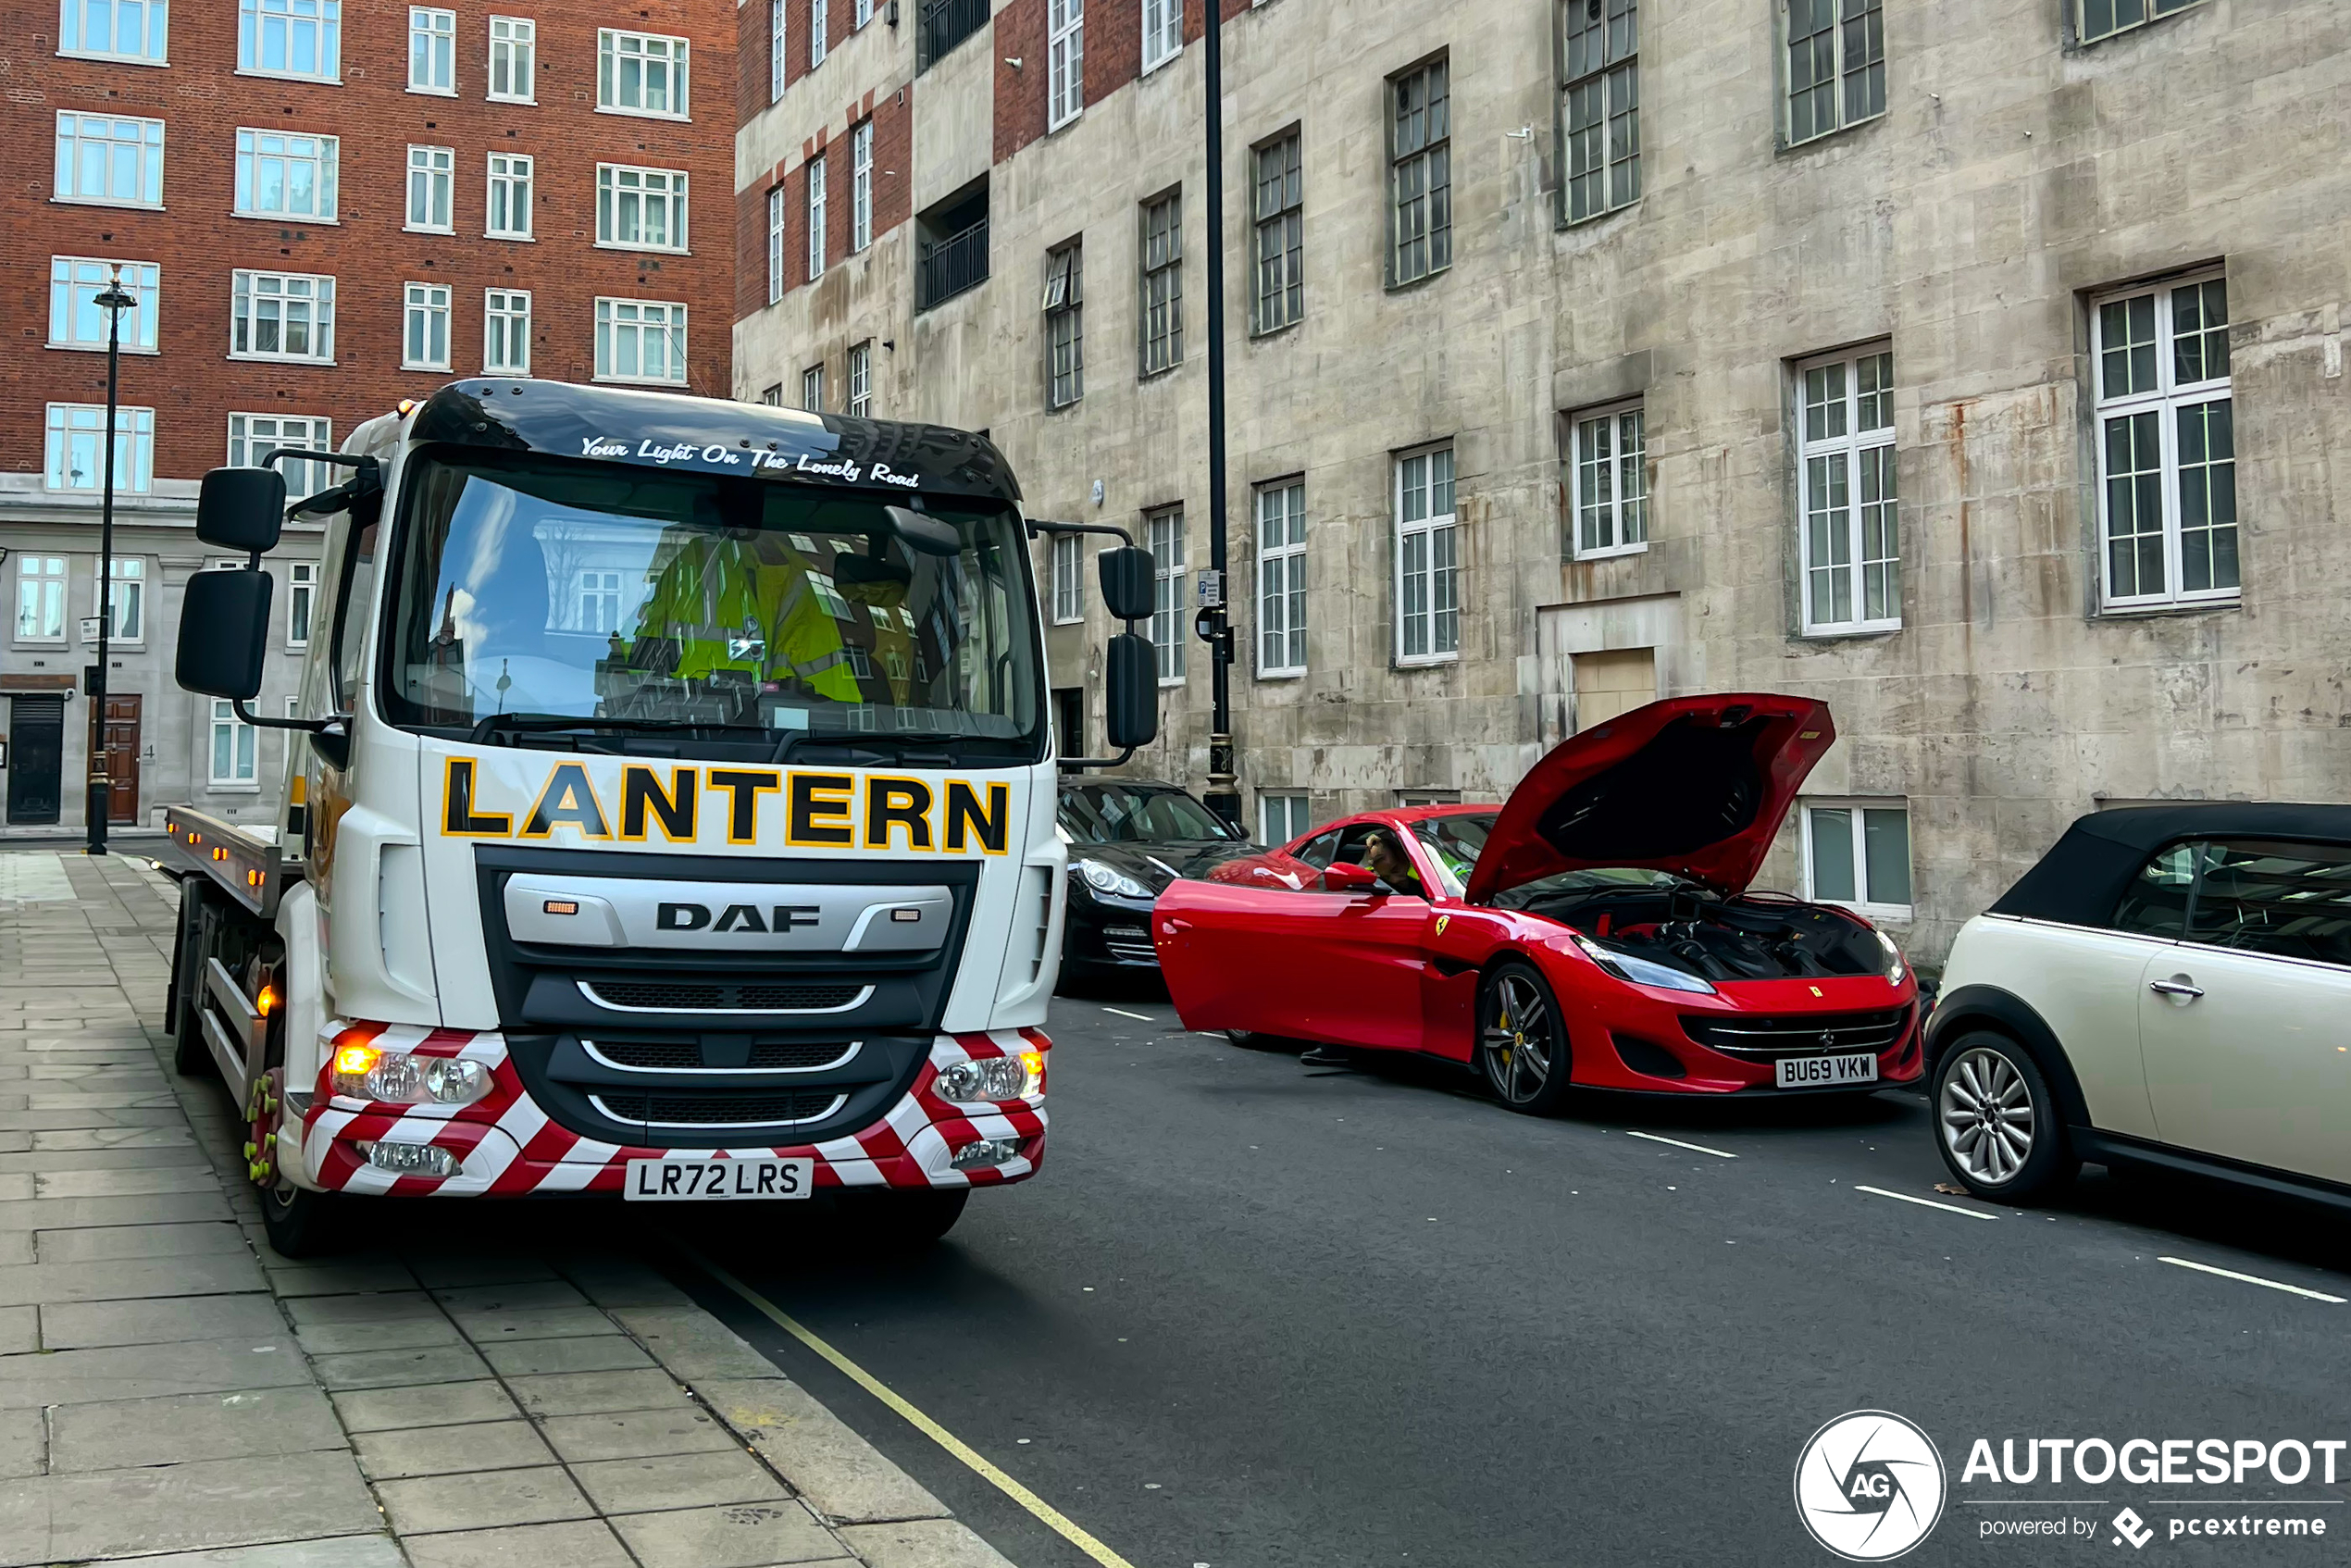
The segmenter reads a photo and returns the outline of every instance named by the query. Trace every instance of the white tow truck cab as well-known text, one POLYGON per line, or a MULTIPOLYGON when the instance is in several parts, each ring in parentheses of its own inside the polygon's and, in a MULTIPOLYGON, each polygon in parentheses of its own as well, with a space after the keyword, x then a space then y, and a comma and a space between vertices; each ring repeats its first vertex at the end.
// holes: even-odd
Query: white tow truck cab
MULTIPOLYGON (((168 1014, 182 1072, 219 1071, 248 1112, 250 1167, 275 1246, 292 1255, 329 1238, 338 1207, 364 1195, 516 1196, 581 1191, 678 1201, 870 1195, 866 1226, 926 1239, 952 1226, 970 1188, 1033 1175, 1045 1142, 1045 1014, 1061 949, 1063 869, 1039 606, 1014 479, 987 440, 957 431, 662 394, 534 381, 466 380, 358 429, 334 461, 350 478, 292 508, 328 525, 316 628, 292 713, 255 715, 272 582, 260 565, 289 509, 275 467, 218 469, 204 481, 198 535, 250 561, 191 579, 177 664, 181 686, 234 702, 248 722, 292 730, 284 808, 274 830, 171 810, 168 857, 183 894, 168 1014)), ((1150 645, 1129 629, 1110 641, 1108 730, 1114 747, 1146 742, 1156 727, 1150 645)), ((1149 613, 1150 557, 1129 547, 1101 553, 1105 603, 1129 621, 1149 613)))

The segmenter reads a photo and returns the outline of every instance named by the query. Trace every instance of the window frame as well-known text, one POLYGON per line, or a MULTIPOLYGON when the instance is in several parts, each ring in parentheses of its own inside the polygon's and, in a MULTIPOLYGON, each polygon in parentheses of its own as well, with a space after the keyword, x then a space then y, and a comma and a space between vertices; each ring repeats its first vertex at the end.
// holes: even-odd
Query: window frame
POLYGON ((827 0, 808 0, 810 18, 808 70, 812 72, 823 64, 829 52, 827 0))
POLYGON ((486 157, 484 238, 520 243, 535 243, 535 155, 491 151, 486 157), (523 227, 500 229, 492 226, 502 205, 497 195, 502 183, 507 187, 505 205, 510 214, 518 209, 524 219, 523 227), (509 166, 503 173, 498 166, 503 159, 509 166))
POLYGON ((18 565, 15 613, 11 622, 12 641, 19 646, 58 647, 67 646, 70 586, 73 577, 70 552, 43 552, 11 553, 18 565), (43 613, 43 620, 54 620, 55 632, 26 631, 28 604, 43 613))
POLYGON ((1252 541, 1256 561, 1254 589, 1256 675, 1259 679, 1295 679, 1308 674, 1307 527, 1303 477, 1295 475, 1256 484, 1251 491, 1252 541), (1276 543, 1267 541, 1268 498, 1284 496, 1284 538, 1276 543), (1280 660, 1267 658, 1268 643, 1278 637, 1282 644, 1280 660), (1276 586, 1268 566, 1275 567, 1282 580, 1276 586), (1269 605, 1280 604, 1279 617, 1269 613, 1269 605))
POLYGON ((768 72, 768 105, 780 103, 789 83, 787 63, 788 34, 787 0, 768 0, 769 45, 768 72))
POLYGON ((595 237, 592 248, 631 252, 678 255, 690 255, 688 216, 690 183, 688 170, 677 168, 601 162, 596 165, 595 237), (636 196, 640 233, 647 230, 646 216, 658 200, 668 225, 673 243, 662 243, 617 239, 620 209, 626 195, 636 196), (654 178, 665 182, 665 189, 654 190, 650 183, 654 178), (631 177, 638 182, 633 189, 624 189, 623 180, 631 177))
MULTIPOLYGON (((231 308, 230 314, 230 359, 334 366, 336 288, 336 276, 258 268, 234 268, 231 272, 231 308), (262 279, 275 280, 280 284, 298 280, 314 285, 305 302, 310 305, 309 336, 316 351, 300 354, 237 348, 240 296, 250 305, 263 297, 257 286, 262 279), (243 293, 240 295, 240 280, 243 280, 243 293)), ((246 319, 255 329, 248 333, 250 339, 258 339, 259 313, 249 309, 246 319)), ((271 296, 281 302, 293 298, 281 291, 271 296)), ((281 342, 285 317, 280 317, 281 342)))
POLYGON ((1902 570, 1898 433, 1893 404, 1896 381, 1890 344, 1880 342, 1808 356, 1791 366, 1790 415, 1793 433, 1799 623, 1802 637, 1818 640, 1885 634, 1902 629, 1905 575, 1902 570), (1834 463, 1845 484, 1843 540, 1847 559, 1816 564, 1812 525, 1816 498, 1813 460, 1834 463), (1815 436, 1810 433, 1807 378, 1812 371, 1841 367, 1843 432, 1815 436), (1815 573, 1844 573, 1853 615, 1839 620, 1819 613, 1815 573), (1892 525, 1893 554, 1875 557, 1868 555, 1872 505, 1883 505, 1892 525), (1883 566, 1890 575, 1887 615, 1868 615, 1869 576, 1872 566, 1883 566), (1864 397, 1883 398, 1885 423, 1863 428, 1860 423, 1864 397), (1860 370, 1865 362, 1883 368, 1886 379, 1872 393, 1862 390, 1860 370), (1872 502, 1867 492, 1872 456, 1880 463, 1874 477, 1886 490, 1872 502))
POLYGON ((827 262, 825 230, 827 200, 828 151, 807 160, 804 166, 803 219, 807 231, 805 266, 807 281, 814 282, 824 275, 827 262))
POLYGON ((1636 205, 1646 189, 1641 161, 1639 114, 1639 0, 1565 0, 1560 11, 1558 130, 1561 149, 1561 224, 1568 226, 1592 221, 1636 205), (1602 6, 1596 58, 1578 55, 1579 43, 1589 31, 1569 20, 1569 9, 1579 4, 1602 6), (1576 119, 1579 90, 1596 91, 1598 113, 1596 120, 1580 126, 1576 119), (1583 198, 1580 182, 1587 179, 1598 181, 1599 205, 1578 206, 1583 198), (1620 16, 1628 18, 1625 48, 1617 49, 1611 25, 1620 16), (1616 131, 1621 122, 1629 127, 1630 152, 1621 157, 1616 131), (1629 192, 1619 189, 1618 168, 1629 168, 1629 192), (1586 161, 1596 153, 1597 163, 1586 161))
POLYGON ((1048 251, 1043 306, 1046 358, 1046 405, 1049 411, 1066 408, 1084 399, 1083 242, 1081 237, 1048 251))
POLYGON ((766 195, 766 253, 767 273, 765 303, 770 305, 780 303, 789 287, 786 265, 786 227, 787 187, 779 183, 769 187, 766 195))
MULTIPOLYGON (((285 646, 290 650, 307 650, 312 640, 317 599, 319 563, 316 561, 293 561, 287 563, 288 583, 285 646), (301 608, 300 634, 296 635, 296 606, 301 608)), ((291 708, 288 716, 297 716, 291 708)))
MULTIPOLYGON (((103 332, 94 342, 74 336, 60 338, 56 330, 62 318, 71 334, 79 320, 80 292, 103 290, 109 279, 104 271, 90 280, 76 275, 82 267, 100 268, 121 268, 123 285, 139 303, 122 315, 123 326, 119 353, 151 355, 159 353, 160 264, 81 255, 52 255, 50 277, 50 328, 45 347, 70 352, 105 353, 107 345, 103 332), (58 277, 61 267, 68 275, 58 277)), ((106 312, 98 311, 102 326, 106 312)))
POLYGON ((486 18, 487 52, 485 102, 536 106, 536 37, 535 18, 493 13, 486 18), (521 76, 527 79, 524 92, 500 91, 496 85, 499 78, 499 56, 503 45, 506 56, 510 83, 519 61, 521 76), (508 35, 503 39, 498 35, 501 23, 505 25, 508 35))
POLYGON ((872 339, 850 346, 846 359, 844 413, 854 417, 871 418, 871 372, 872 339))
POLYGON ((166 121, 162 118, 119 115, 73 109, 56 110, 50 201, 60 204, 111 207, 136 210, 164 210, 163 187, 168 135, 166 121), (108 172, 108 194, 81 195, 71 171, 81 166, 80 150, 84 143, 83 125, 93 121, 108 123, 108 134, 93 140, 110 150, 104 159, 108 172), (136 158, 138 195, 129 200, 111 193, 111 176, 118 162, 110 149, 125 143, 112 131, 126 124, 140 127, 136 158), (75 151, 69 165, 61 165, 69 144, 75 151), (74 124, 69 135, 67 128, 68 120, 74 124), (58 178, 62 167, 67 177, 58 178))
MULTIPOLYGON (((67 476, 75 436, 87 433, 93 441, 104 441, 106 404, 52 400, 44 404, 44 492, 50 494, 103 493, 104 478, 97 475, 88 486, 51 482, 58 476, 67 476), (96 422, 87 427, 75 424, 76 413, 91 417, 96 422)), ((118 495, 153 492, 155 408, 117 404, 114 492, 118 495), (128 475, 123 472, 127 456, 128 475)))
POLYGON ((593 305, 594 338, 591 356, 592 379, 599 383, 633 385, 680 386, 689 384, 689 309, 686 302, 645 300, 628 296, 596 296, 593 305), (643 365, 643 334, 649 330, 660 331, 666 346, 675 348, 676 374, 654 376, 623 374, 609 367, 618 362, 618 348, 624 328, 633 330, 637 340, 637 361, 643 365), (652 306, 665 313, 659 321, 650 321, 641 314, 632 322, 619 320, 619 306, 641 311, 652 306))
POLYGON ((263 127, 238 127, 235 131, 231 216, 280 224, 339 225, 340 137, 263 127), (293 182, 290 173, 295 166, 305 165, 310 168, 312 198, 317 210, 308 213, 251 205, 258 196, 264 165, 273 162, 281 165, 280 191, 291 193, 293 182), (293 143, 313 143, 315 150, 304 155, 290 150, 293 143), (277 143, 277 151, 267 150, 267 143, 277 143))
MULTIPOLYGON (((639 31, 626 29, 603 28, 598 29, 596 112, 631 117, 684 121, 690 119, 690 40, 684 36, 639 31), (675 108, 653 109, 618 103, 623 44, 630 41, 640 45, 654 41, 673 47, 663 61, 668 68, 669 83, 666 93, 675 108)), ((641 47, 636 56, 640 63, 640 101, 643 99, 643 61, 648 58, 641 47)))
POLYGON ((1391 456, 1391 611, 1395 628, 1390 642, 1391 657, 1398 667, 1424 667, 1458 662, 1461 656, 1461 582, 1458 453, 1454 442, 1448 440, 1398 452, 1391 456), (1426 535, 1427 603, 1417 617, 1425 621, 1426 647, 1419 653, 1408 651, 1410 622, 1415 617, 1408 603, 1408 546, 1413 534, 1426 535), (1405 514, 1407 467, 1423 459, 1431 463, 1426 512, 1422 517, 1407 520, 1405 514), (1453 639, 1450 647, 1440 647, 1437 633, 1441 616, 1437 591, 1440 570, 1449 579, 1453 639), (1435 459, 1442 454, 1448 460, 1447 490, 1452 506, 1441 514, 1435 509, 1435 459), (1437 560, 1439 539, 1450 547, 1451 565, 1440 568, 1437 560))
POLYGON ((1780 145, 1784 150, 1810 146, 1827 137, 1881 119, 1887 110, 1886 58, 1884 31, 1884 0, 1857 0, 1862 8, 1859 18, 1847 15, 1856 0, 1780 0, 1778 21, 1780 31, 1780 145), (1808 84, 1804 93, 1817 93, 1826 87, 1834 116, 1828 123, 1797 132, 1796 6, 1799 4, 1816 5, 1829 11, 1828 24, 1807 32, 1804 41, 1825 40, 1827 74, 1808 84), (1856 113, 1853 98, 1856 76, 1863 78, 1866 91, 1873 91, 1875 103, 1856 113), (1859 68, 1850 64, 1856 26, 1862 30, 1864 56, 1859 68))
POLYGON ((1156 685, 1162 689, 1183 687, 1188 683, 1187 639, 1190 631, 1183 587, 1188 576, 1185 534, 1185 507, 1180 502, 1150 509, 1143 514, 1145 543, 1153 559, 1154 603, 1150 623, 1150 640, 1153 645, 1156 685), (1163 542, 1171 547, 1163 554, 1163 542))
POLYGON ((455 148, 411 143, 406 148, 406 203, 403 231, 454 234, 455 148), (436 195, 441 207, 440 221, 432 221, 436 195), (423 197, 424 221, 418 218, 420 190, 423 197))
POLYGON ((1274 849, 1282 848, 1305 836, 1312 827, 1311 792, 1300 790, 1260 790, 1258 793, 1259 841, 1274 849), (1267 807, 1276 802, 1282 803, 1281 814, 1287 822, 1286 829, 1276 837, 1267 807))
POLYGON ((531 355, 534 309, 533 291, 491 285, 484 289, 483 374, 526 379, 531 376, 531 355), (518 340, 521 346, 520 364, 495 362, 491 352, 500 336, 496 323, 505 322, 504 335, 510 346, 518 340))
POLYGON ((821 360, 815 365, 803 367, 801 377, 801 407, 803 412, 822 413, 825 394, 825 366, 821 360))
POLYGON ((1848 909, 1873 919, 1907 921, 1916 918, 1918 883, 1915 842, 1908 797, 1808 797, 1801 798, 1798 807, 1801 881, 1806 901, 1848 909), (1910 898, 1902 903, 1870 898, 1876 890, 1872 884, 1867 857, 1867 812, 1898 811, 1902 818, 1905 868, 1910 898), (1815 812, 1842 811, 1848 815, 1855 899, 1831 899, 1819 891, 1814 869, 1815 812))
POLYGON ((455 62, 455 11, 447 8, 412 6, 408 9, 408 56, 405 92, 416 94, 457 97, 455 62), (435 84, 431 80, 436 64, 445 66, 448 80, 445 84, 435 84), (418 74, 420 59, 425 68, 425 80, 420 83, 418 74))
MULTIPOLYGON (((89 19, 90 0, 61 0, 55 54, 59 57, 166 68, 170 64, 168 44, 169 15, 168 0, 143 0, 145 11, 140 30, 143 47, 131 53, 110 48, 93 48, 80 43, 69 46, 65 41, 69 31, 81 36, 89 19), (81 29, 68 26, 79 10, 81 29), (144 45, 152 40, 158 47, 151 54, 144 45)), ((109 6, 115 40, 119 41, 121 24, 118 6, 109 6)))
POLYGON ((305 23, 318 29, 318 56, 326 68, 317 71, 274 68, 262 64, 262 23, 271 12, 270 0, 240 0, 238 21, 238 61, 233 74, 270 79, 341 85, 341 0, 309 0, 316 13, 308 17, 295 17, 292 7, 302 0, 278 0, 274 14, 281 19, 289 35, 288 59, 292 59, 291 34, 296 26, 305 23), (246 63, 249 48, 255 63, 246 63))
POLYGON ((1451 107, 1449 54, 1439 53, 1389 77, 1387 85, 1387 233, 1386 286, 1391 290, 1412 286, 1449 271, 1452 262, 1450 155, 1451 107), (1420 117, 1420 139, 1406 146, 1408 114, 1420 117), (1418 110, 1407 110, 1407 92, 1416 83, 1423 94, 1418 110), (1418 230, 1407 234, 1407 207, 1418 214, 1418 230), (1432 82, 1443 86, 1441 129, 1435 125, 1440 115, 1432 82), (1415 244, 1422 248, 1419 262, 1408 265, 1408 250, 1415 244), (1405 194, 1408 170, 1419 180, 1413 194, 1405 194))
MULTIPOLYGON (((143 649, 145 645, 146 616, 147 558, 141 554, 116 554, 111 560, 114 591, 111 597, 115 625, 106 628, 106 640, 110 648, 143 649), (134 630, 127 636, 120 628, 125 603, 137 606, 132 616, 134 630), (126 600, 125 588, 132 591, 126 600)), ((90 616, 95 618, 104 614, 97 576, 93 572, 90 616)))
POLYGON ((1082 624, 1085 618, 1084 602, 1083 541, 1080 535, 1064 533, 1051 535, 1049 568, 1051 622, 1055 626, 1082 624))
MULTIPOLYGON (((2196 8, 2205 0, 2177 0, 2174 4, 2162 0, 2144 0, 2147 13, 2136 21, 2118 25, 2094 34, 2089 30, 2090 7, 2098 0, 2069 0, 2066 19, 2077 47, 2089 47, 2116 37, 2137 31, 2196 8)), ((2110 0, 2110 4, 2121 5, 2124 0, 2110 0)))
POLYGON ((207 790, 212 792, 258 793, 259 788, 258 728, 237 717, 232 701, 211 698, 207 738, 207 790), (218 769, 223 728, 228 731, 230 771, 224 775, 218 769))
POLYGON ((2178 380, 2176 312, 2178 292, 2214 282, 2222 285, 2224 311, 2228 278, 2225 267, 2203 267, 2090 294, 2085 301, 2089 317, 2090 417, 2096 482, 2095 511, 2099 614, 2119 616, 2235 606, 2243 603, 2245 524, 2235 506, 2235 454, 2233 441, 2233 362, 2227 321, 2199 332, 2220 331, 2222 355, 2231 364, 2224 373, 2182 383, 2178 380), (2233 442, 2228 458, 2237 582, 2226 588, 2184 589, 2184 553, 2179 416, 2185 408, 2227 404, 2233 442), (2148 414, 2156 416, 2164 592, 2121 596, 2114 591, 2114 545, 2108 421, 2148 414), (2108 396, 2106 388, 2106 307, 2146 296, 2152 296, 2156 380, 2153 387, 2108 396))
POLYGON ((1183 193, 1180 185, 1144 201, 1138 205, 1138 379, 1148 380, 1178 368, 1183 363, 1183 193), (1155 265, 1152 259, 1154 213, 1167 212, 1170 218, 1161 236, 1166 243, 1166 255, 1155 265), (1163 331, 1153 325, 1153 311, 1158 309, 1165 325, 1163 331), (1154 300, 1161 279, 1165 280, 1165 290, 1154 300))
POLYGON ((1647 464, 1645 397, 1639 396, 1571 412, 1566 418, 1569 508, 1568 520, 1568 557, 1573 560, 1611 559, 1648 552, 1651 536, 1652 510, 1647 464), (1584 444, 1586 428, 1595 424, 1606 425, 1611 446, 1601 461, 1611 479, 1610 496, 1597 504, 1607 511, 1610 543, 1586 546, 1586 509, 1594 504, 1586 490, 1591 484, 1584 444), (1627 454, 1623 439, 1623 422, 1628 417, 1637 422, 1638 453, 1627 454), (1625 494, 1627 456, 1640 486, 1637 498, 1625 494), (1630 538, 1626 522, 1627 509, 1637 510, 1638 538, 1630 538))
POLYGON ((447 371, 454 367, 454 288, 451 284, 422 280, 403 280, 403 320, 401 369, 447 371), (426 324, 425 347, 430 349, 433 320, 438 317, 441 354, 438 359, 420 357, 412 351, 416 325, 420 316, 426 324))
POLYGON ((1184 48, 1183 27, 1185 6, 1184 0, 1141 0, 1139 21, 1140 34, 1140 76, 1148 76, 1181 56, 1184 48), (1153 11, 1158 12, 1159 25, 1154 31, 1153 11), (1155 44, 1160 51, 1154 54, 1155 44))
POLYGON ((1295 124, 1251 147, 1251 335, 1263 337, 1296 326, 1303 317, 1302 213, 1302 126, 1295 124), (1266 163, 1270 156, 1280 156, 1283 159, 1271 183, 1279 185, 1275 205, 1269 210, 1266 163), (1267 310, 1269 296, 1281 302, 1278 313, 1267 310), (1268 289, 1269 264, 1277 274, 1273 290, 1268 289), (1269 239, 1277 253, 1269 259, 1269 239))
MULTIPOLYGON (((227 463, 232 467, 257 465, 258 455, 290 447, 289 432, 281 429, 285 421, 301 421, 305 426, 298 450, 333 451, 331 417, 286 414, 272 411, 231 409, 228 417, 227 463), (255 435, 250 422, 256 419, 273 421, 281 427, 270 436, 255 435)), ((288 477, 288 495, 297 499, 331 487, 332 466, 300 460, 305 466, 297 471, 292 463, 280 463, 278 471, 288 477), (315 466, 319 471, 314 475, 308 470, 315 466), (296 483, 297 472, 304 482, 296 483)))
POLYGON ((1085 105, 1083 63, 1085 0, 1047 0, 1047 131, 1049 135, 1075 121, 1083 112, 1085 105))
POLYGON ((874 206, 873 140, 875 125, 870 116, 852 128, 850 135, 852 180, 850 255, 861 254, 873 243, 874 206))

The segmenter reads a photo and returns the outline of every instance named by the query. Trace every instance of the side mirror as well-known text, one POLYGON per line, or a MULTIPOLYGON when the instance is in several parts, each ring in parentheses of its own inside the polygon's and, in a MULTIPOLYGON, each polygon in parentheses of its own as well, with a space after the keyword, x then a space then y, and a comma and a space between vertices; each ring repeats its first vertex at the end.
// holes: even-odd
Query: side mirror
POLYGON ((1322 873, 1323 885, 1325 891, 1347 893, 1373 891, 1377 881, 1375 875, 1364 866, 1350 863, 1335 862, 1322 873))
POLYGON ((1135 633, 1119 633, 1109 639, 1105 697, 1107 741, 1112 747, 1123 750, 1149 744, 1158 733, 1157 673, 1153 648, 1146 639, 1135 633))
POLYGON ((1112 616, 1122 621, 1147 619, 1153 612, 1154 565, 1150 552, 1139 547, 1126 546, 1104 550, 1098 555, 1098 569, 1104 604, 1112 616))
MULTIPOLYGON (((250 569, 212 569, 196 572, 186 583, 181 609, 175 668, 176 680, 183 689, 212 697, 248 702, 261 691, 273 581, 267 572, 250 569)), ((214 470, 215 475, 241 470, 214 470)))
POLYGON ((196 534, 204 543, 245 554, 265 553, 278 544, 288 503, 284 477, 273 467, 219 467, 205 473, 201 484, 196 520, 196 534))
POLYGON ((962 535, 952 525, 905 507, 889 505, 884 509, 897 537, 912 550, 935 556, 954 556, 962 551, 962 535))

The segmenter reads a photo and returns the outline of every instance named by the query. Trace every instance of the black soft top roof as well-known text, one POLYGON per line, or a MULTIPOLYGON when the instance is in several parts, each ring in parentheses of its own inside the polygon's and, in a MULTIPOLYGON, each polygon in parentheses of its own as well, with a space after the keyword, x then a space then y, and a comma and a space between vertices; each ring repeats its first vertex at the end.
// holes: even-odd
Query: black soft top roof
POLYGON ((2351 844, 2351 806, 2276 803, 2196 802, 2095 812, 2078 818, 2049 852, 1991 906, 1991 913, 2089 926, 2107 926, 2133 879, 2155 852, 2174 842, 2201 839, 2315 840, 2351 844))
POLYGON ((865 419, 658 392, 524 380, 469 378, 436 391, 417 414, 411 439, 512 451, 905 494, 917 492, 1011 505, 1021 494, 1007 462, 984 436, 939 426, 865 419))

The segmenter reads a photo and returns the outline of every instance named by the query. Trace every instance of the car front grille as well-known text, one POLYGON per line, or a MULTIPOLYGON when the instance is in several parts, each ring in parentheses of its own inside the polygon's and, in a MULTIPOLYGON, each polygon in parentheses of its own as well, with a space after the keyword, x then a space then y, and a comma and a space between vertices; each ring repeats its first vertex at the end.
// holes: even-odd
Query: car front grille
POLYGON ((1143 927, 1129 926, 1104 927, 1104 946, 1113 956, 1132 961, 1156 962, 1156 953, 1149 931, 1143 927))
POLYGON ((603 1092, 591 1097, 598 1112, 616 1122, 693 1126, 772 1126, 815 1121, 831 1114, 846 1097, 831 1088, 758 1093, 733 1091, 603 1092))
POLYGON ((603 978, 578 982, 587 999, 608 1009, 646 1012, 817 1012, 843 1010, 856 1003, 873 988, 853 983, 681 982, 603 978))
POLYGON ((1774 1061, 1780 1058, 1861 1052, 1881 1053, 1900 1041, 1908 1027, 1911 1011, 1907 1007, 1874 1012, 1781 1016, 1749 1016, 1738 1014, 1683 1015, 1684 1029, 1694 1041, 1727 1055, 1752 1061, 1774 1061))
POLYGON ((749 1058, 738 1067, 731 1063, 717 1064, 707 1062, 698 1042, 691 1040, 623 1041, 597 1039, 585 1043, 592 1054, 614 1065, 647 1071, 793 1071, 826 1067, 846 1060, 855 1046, 837 1041, 758 1041, 751 1045, 749 1058))

